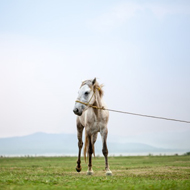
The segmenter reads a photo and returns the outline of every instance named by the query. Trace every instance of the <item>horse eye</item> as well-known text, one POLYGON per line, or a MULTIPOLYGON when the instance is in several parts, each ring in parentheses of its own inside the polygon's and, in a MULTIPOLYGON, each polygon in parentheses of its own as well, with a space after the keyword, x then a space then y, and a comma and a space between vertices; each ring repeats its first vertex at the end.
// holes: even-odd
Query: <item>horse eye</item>
POLYGON ((88 92, 83 93, 86 95, 87 95, 90 93, 88 92))

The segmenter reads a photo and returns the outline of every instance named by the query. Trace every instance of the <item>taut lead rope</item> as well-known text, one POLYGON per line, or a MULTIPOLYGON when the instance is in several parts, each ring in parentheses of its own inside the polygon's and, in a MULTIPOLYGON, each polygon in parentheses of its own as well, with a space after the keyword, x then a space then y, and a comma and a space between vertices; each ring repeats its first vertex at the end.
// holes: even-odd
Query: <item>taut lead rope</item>
POLYGON ((87 104, 88 103, 81 102, 77 100, 76 102, 80 103, 93 108, 95 109, 99 109, 106 110, 119 113, 128 114, 137 116, 146 117, 157 119, 168 120, 178 122, 190 123, 190 121, 181 120, 169 118, 154 116, 141 114, 128 112, 116 110, 104 108, 105 107, 99 107, 87 104))
MULTIPOLYGON (((102 105, 102 107, 98 107, 91 104, 89 104, 91 100, 94 95, 94 91, 93 94, 89 101, 87 102, 89 103, 82 102, 78 100, 76 100, 76 102, 86 105, 86 106, 91 107, 95 109, 100 109, 109 111, 116 112, 120 113, 133 115, 137 116, 146 117, 157 119, 168 120, 178 122, 190 123, 190 121, 181 120, 169 118, 154 116, 141 114, 128 112, 115 110, 111 109, 104 108, 102 105)), ((99 90, 98 87, 97 89, 99 90)))
MULTIPOLYGON (((190 121, 181 120, 169 118, 154 116, 141 114, 128 112, 121 111, 109 109, 105 109, 103 110, 113 111, 111 112, 116 112, 120 113, 133 115, 137 116, 146 117, 157 119, 169 120, 179 122, 190 123, 190 121)), ((102 108, 97 108, 100 109, 102 108)))

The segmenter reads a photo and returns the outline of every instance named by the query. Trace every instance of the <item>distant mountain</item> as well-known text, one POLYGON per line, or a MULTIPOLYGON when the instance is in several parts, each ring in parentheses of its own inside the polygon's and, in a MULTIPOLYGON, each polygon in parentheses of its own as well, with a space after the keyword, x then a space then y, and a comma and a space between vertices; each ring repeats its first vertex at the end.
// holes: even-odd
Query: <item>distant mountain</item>
POLYGON ((77 142, 76 135, 72 134, 53 134, 39 133, 35 133, 35 134, 19 137, 1 138, 0 141, 0 155, 4 154, 6 155, 23 154, 21 155, 34 154, 65 154, 63 153, 70 154, 75 153, 77 150, 77 142))
POLYGON ((170 130, 172 131, 165 132, 161 132, 153 133, 155 132, 146 133, 142 133, 131 136, 114 136, 110 134, 108 137, 108 138, 110 141, 111 142, 130 143, 134 142, 135 143, 141 143, 150 145, 156 147, 168 148, 177 149, 186 149, 190 150, 190 130, 174 131, 170 130))
MULTIPOLYGON (((0 155, 77 155, 78 151, 78 143, 77 138, 75 134, 54 134, 38 133, 21 137, 0 138, 0 155)), ((118 154, 126 154, 157 153, 157 154, 162 153, 176 152, 176 153, 187 150, 168 149, 158 148, 145 144, 139 143, 124 143, 110 142, 108 141, 109 155, 118 154)), ((98 139, 95 146, 96 154, 101 154, 102 144, 98 139)))

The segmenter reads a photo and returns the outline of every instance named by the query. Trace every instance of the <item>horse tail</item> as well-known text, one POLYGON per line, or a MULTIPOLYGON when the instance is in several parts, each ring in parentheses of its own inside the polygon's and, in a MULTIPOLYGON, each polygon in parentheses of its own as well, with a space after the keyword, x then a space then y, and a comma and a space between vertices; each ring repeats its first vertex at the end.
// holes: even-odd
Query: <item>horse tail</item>
POLYGON ((92 147, 90 148, 92 148, 92 152, 95 158, 95 150, 93 140, 93 136, 92 134, 90 140, 92 141, 90 142, 89 142, 87 133, 86 134, 86 129, 85 131, 85 138, 84 151, 84 159, 86 163, 86 154, 88 151, 89 143, 90 143, 91 143, 92 147))

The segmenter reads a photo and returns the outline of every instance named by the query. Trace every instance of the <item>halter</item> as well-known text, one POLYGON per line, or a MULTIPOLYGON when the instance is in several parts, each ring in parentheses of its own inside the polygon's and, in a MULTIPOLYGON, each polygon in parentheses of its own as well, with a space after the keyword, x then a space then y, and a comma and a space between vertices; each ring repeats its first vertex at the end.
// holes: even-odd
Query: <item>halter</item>
MULTIPOLYGON (((93 94, 90 99, 87 103, 79 101, 80 100, 76 100, 75 102, 80 103, 89 107, 91 107, 97 109, 104 109, 104 107, 100 107, 94 106, 91 104, 89 104, 95 94, 95 90, 93 90, 93 94)), ((100 87, 96 87, 96 89, 100 91, 100 87)))

